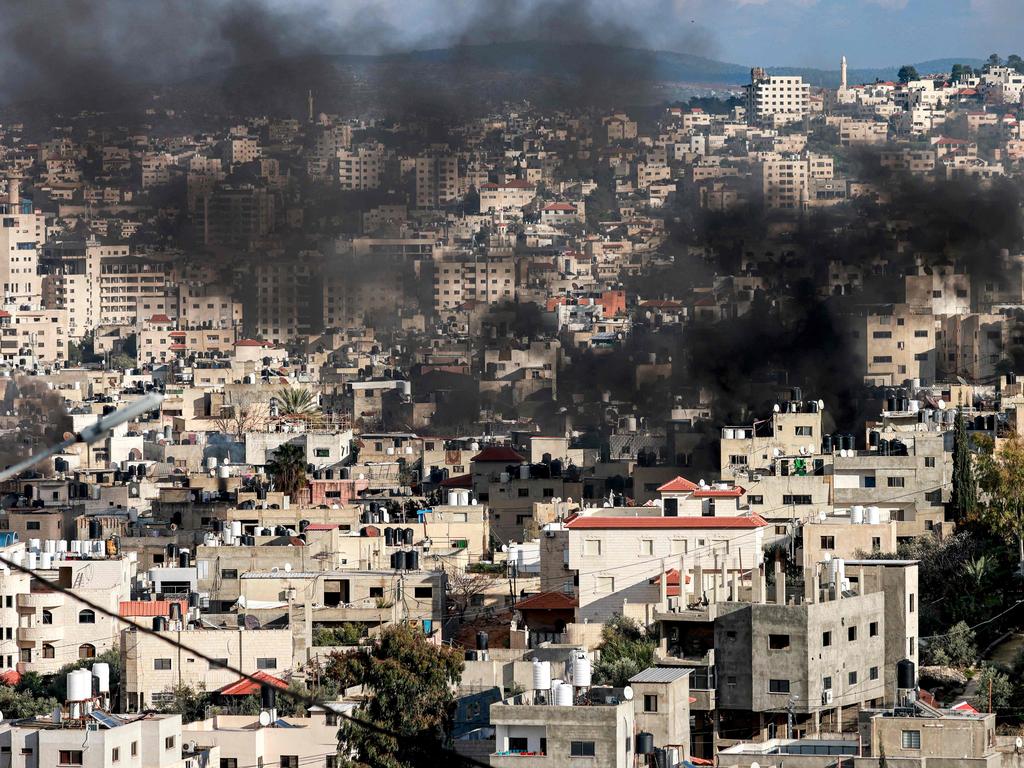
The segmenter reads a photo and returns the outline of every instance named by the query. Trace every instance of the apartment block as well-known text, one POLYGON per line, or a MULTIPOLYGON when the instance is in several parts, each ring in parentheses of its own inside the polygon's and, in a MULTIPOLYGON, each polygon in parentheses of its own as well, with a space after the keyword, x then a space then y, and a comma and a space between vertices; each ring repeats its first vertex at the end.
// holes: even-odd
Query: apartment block
POLYGON ((870 314, 851 317, 849 328, 853 351, 859 360, 865 383, 881 386, 898 386, 908 379, 917 379, 926 384, 936 380, 936 321, 930 312, 926 314, 913 312, 905 305, 892 305, 879 308, 870 314))

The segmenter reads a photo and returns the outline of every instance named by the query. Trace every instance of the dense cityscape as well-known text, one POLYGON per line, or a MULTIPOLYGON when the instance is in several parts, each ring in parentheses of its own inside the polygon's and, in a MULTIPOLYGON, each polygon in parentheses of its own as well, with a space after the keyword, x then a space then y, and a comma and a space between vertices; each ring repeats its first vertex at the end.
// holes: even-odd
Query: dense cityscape
MULTIPOLYGON (((572 42, 506 40, 441 48, 334 57, 272 45, 256 5, 235 4, 238 50, 223 69, 156 80, 167 49, 184 42, 169 13, 166 45, 140 55, 137 81, 74 50, 70 26, 106 23, 84 13, 54 38, 14 13, 24 83, 0 87, 0 722, 0 767, 211 768, 474 765, 495 768, 785 768, 994 768, 1021 764, 1024 706, 1024 59, 1012 53, 858 70, 838 51, 831 69, 728 65, 708 58, 621 46, 584 13, 572 42)), ((585 4, 554 3, 535 20, 557 37, 585 4)))

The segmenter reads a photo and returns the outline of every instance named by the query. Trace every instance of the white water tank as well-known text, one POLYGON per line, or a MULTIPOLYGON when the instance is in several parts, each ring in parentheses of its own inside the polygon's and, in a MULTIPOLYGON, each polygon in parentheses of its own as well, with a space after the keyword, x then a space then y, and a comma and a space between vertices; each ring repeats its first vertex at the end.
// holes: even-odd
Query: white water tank
POLYGON ((530 477, 530 468, 529 464, 524 463, 519 466, 519 479, 524 480, 528 480, 530 477))
POLYGON ((731 428, 724 428, 723 431, 722 438, 726 440, 730 440, 735 439, 735 429, 731 428))
POLYGON ((82 540, 75 539, 70 542, 71 546, 71 552, 79 555, 82 551, 82 540))
POLYGON ((231 532, 232 536, 236 538, 241 536, 243 531, 242 521, 235 520, 230 522, 231 532))
POLYGON ((920 409, 920 402, 915 399, 911 399, 908 404, 909 412, 912 413, 917 413, 920 409))
POLYGON ((206 461, 206 465, 208 469, 215 469, 218 465, 218 461, 216 457, 207 457, 206 461))
POLYGON ((35 551, 31 551, 27 553, 27 568, 31 570, 36 570, 38 567, 38 557, 35 551))
POLYGON ((869 506, 867 509, 867 523, 871 525, 878 525, 880 522, 880 508, 877 506, 869 506))
POLYGON ((127 553, 127 558, 128 562, 138 562, 138 552, 135 550, 129 550, 127 553))
POLYGON ((37 538, 29 539, 29 550, 37 553, 40 551, 41 545, 41 540, 37 538))
POLYGON ((218 470, 218 476, 222 479, 226 479, 230 477, 230 468, 226 465, 221 465, 218 470))
POLYGON ((555 706, 572 706, 574 701, 573 688, 571 684, 560 681, 556 681, 553 687, 553 702, 555 706))
POLYGON ((70 672, 67 676, 67 700, 70 702, 80 702, 92 698, 92 673, 86 669, 80 669, 70 672))
POLYGON ((43 551, 40 555, 40 568, 46 570, 52 568, 53 562, 53 557, 52 553, 43 551))
POLYGON ((68 545, 67 541, 63 540, 58 540, 56 543, 56 551, 59 553, 66 553, 68 550, 68 545))
POLYGON ((591 663, 585 652, 581 651, 574 651, 572 661, 572 684, 576 687, 590 687, 591 683, 591 663))
POLYGON ((533 690, 538 691, 547 691, 552 688, 551 673, 551 666, 549 661, 541 661, 534 659, 532 663, 533 683, 533 690))
POLYGON ((57 550, 57 540, 46 540, 44 543, 44 550, 50 554, 54 554, 57 550))
POLYGON ((507 484, 510 480, 510 474, 507 472, 500 472, 500 482, 503 484, 507 484))
POLYGON ((460 506, 460 494, 458 490, 451 490, 448 494, 448 506, 460 506))
POLYGON ((855 505, 851 507, 850 514, 850 519, 852 524, 862 524, 864 520, 864 514, 865 510, 862 505, 855 505))
POLYGON ((98 689, 100 693, 109 693, 110 687, 110 669, 109 664, 100 662, 92 665, 92 676, 97 678, 98 682, 98 689))

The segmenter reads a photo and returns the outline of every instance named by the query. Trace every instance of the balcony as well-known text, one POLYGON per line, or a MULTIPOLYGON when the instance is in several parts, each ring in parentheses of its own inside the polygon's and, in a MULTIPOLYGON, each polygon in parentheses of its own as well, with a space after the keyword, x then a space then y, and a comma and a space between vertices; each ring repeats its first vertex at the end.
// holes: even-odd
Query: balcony
POLYGON ((17 628, 17 640, 20 642, 26 642, 36 644, 40 644, 44 643, 55 644, 62 642, 65 636, 64 627, 60 625, 46 624, 36 624, 32 626, 17 628))
POLYGON ((36 610, 46 608, 50 609, 63 607, 65 598, 63 594, 58 592, 40 591, 17 595, 17 608, 21 609, 23 608, 36 610))

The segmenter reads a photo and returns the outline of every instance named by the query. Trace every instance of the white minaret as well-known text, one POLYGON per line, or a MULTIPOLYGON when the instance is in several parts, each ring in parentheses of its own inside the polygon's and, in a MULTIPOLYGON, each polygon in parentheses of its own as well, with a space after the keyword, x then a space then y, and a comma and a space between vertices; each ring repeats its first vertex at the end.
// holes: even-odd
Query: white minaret
POLYGON ((845 55, 841 56, 841 78, 840 91, 847 91, 847 61, 845 55))

